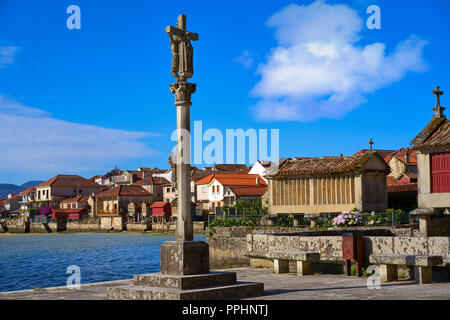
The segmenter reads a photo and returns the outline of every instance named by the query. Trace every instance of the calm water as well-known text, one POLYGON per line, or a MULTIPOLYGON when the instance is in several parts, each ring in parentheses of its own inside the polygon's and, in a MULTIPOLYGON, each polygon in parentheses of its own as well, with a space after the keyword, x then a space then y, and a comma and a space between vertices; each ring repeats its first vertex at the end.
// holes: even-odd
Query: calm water
MULTIPOLYGON (((166 241, 176 240, 173 234, 166 235, 150 234, 46 234, 20 235, 9 234, 0 236, 0 292, 45 287, 64 286, 70 274, 65 274, 69 265, 79 265, 81 272, 81 284, 88 283, 132 278, 134 274, 142 273, 159 272, 159 255, 160 245, 166 241)), ((205 240, 205 236, 196 236, 194 240, 205 240)))

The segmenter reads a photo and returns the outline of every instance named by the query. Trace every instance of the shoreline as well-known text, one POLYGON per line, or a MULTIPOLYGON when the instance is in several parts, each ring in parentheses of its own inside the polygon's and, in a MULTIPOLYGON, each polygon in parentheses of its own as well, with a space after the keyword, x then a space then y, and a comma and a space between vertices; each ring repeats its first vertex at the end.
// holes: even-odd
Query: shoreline
MULTIPOLYGON (((68 231, 54 232, 14 232, 7 231, 9 232, 0 232, 0 236, 15 235, 41 235, 64 234, 135 234, 164 235, 171 234, 175 235, 175 232, 173 231, 168 232, 150 231, 139 232, 135 231, 114 231, 110 232, 104 231, 105 232, 100 231, 96 232, 92 231, 82 231, 78 232, 76 231, 72 231, 66 232, 68 231)), ((207 234, 203 233, 194 232, 194 235, 205 235, 207 234)))

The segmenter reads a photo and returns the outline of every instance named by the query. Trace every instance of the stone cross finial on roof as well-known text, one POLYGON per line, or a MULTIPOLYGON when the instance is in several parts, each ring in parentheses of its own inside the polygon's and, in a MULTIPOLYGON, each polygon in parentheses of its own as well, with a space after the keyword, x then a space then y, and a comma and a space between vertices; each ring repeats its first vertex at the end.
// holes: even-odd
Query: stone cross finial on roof
POLYGON ((373 148, 373 145, 374 143, 370 137, 370 139, 368 143, 370 146, 370 150, 374 149, 373 148))
POLYGON ((436 118, 440 118, 444 117, 443 112, 446 109, 440 105, 440 96, 444 94, 444 92, 439 90, 439 86, 436 86, 436 90, 434 90, 433 89, 432 94, 435 94, 437 98, 437 104, 433 109, 433 110, 435 113, 433 117, 436 118))

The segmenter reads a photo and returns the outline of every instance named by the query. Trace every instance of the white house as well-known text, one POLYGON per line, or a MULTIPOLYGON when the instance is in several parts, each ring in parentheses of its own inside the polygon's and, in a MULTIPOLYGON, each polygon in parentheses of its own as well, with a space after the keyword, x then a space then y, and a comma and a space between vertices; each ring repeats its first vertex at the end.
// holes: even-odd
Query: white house
POLYGON ((267 178, 266 180, 265 175, 272 174, 278 169, 277 163, 272 161, 265 161, 259 160, 254 163, 254 164, 251 169, 250 168, 249 174, 256 174, 261 176, 267 184, 267 178))
MULTIPOLYGON (((243 190, 243 188, 260 188, 266 190, 267 186, 266 182, 260 175, 254 174, 219 173, 216 173, 199 180, 195 183, 197 188, 197 196, 198 200, 203 201, 208 200, 208 208, 210 211, 214 211, 216 207, 221 207, 225 205, 224 198, 227 188, 239 189, 243 190)), ((232 204, 227 202, 226 206, 232 204)))

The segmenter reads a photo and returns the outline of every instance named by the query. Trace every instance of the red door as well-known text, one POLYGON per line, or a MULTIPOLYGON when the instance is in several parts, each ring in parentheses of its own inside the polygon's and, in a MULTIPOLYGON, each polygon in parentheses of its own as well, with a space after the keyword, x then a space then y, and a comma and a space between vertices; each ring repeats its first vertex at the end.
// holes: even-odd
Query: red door
POLYGON ((450 153, 437 153, 431 154, 431 193, 450 193, 450 153))

